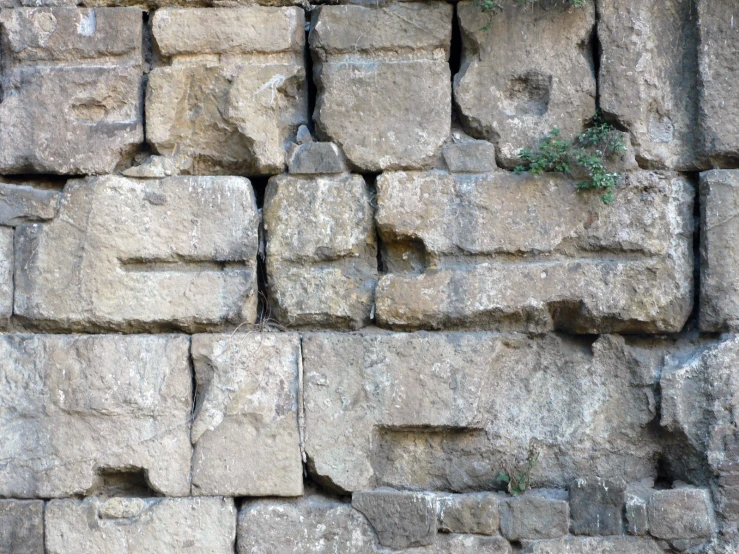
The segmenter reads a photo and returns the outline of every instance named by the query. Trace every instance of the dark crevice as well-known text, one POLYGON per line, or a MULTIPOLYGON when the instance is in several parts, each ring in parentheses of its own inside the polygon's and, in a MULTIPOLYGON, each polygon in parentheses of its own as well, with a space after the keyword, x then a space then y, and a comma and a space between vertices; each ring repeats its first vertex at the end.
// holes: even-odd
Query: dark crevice
POLYGON ((55 175, 31 174, 23 174, 19 175, 12 175, 0 176, 0 183, 30 186, 35 188, 61 191, 65 187, 66 183, 71 177, 55 175))
POLYGON ((594 71, 596 90, 596 109, 599 110, 601 105, 600 98, 600 75, 601 61, 603 49, 598 34, 598 30, 600 22, 600 15, 596 5, 595 16, 595 23, 591 35, 589 43, 589 48, 591 53, 593 70, 594 71))
POLYGON ((120 497, 135 497, 146 498, 160 496, 151 487, 146 470, 142 468, 107 468, 98 470, 95 481, 91 488, 85 494, 85 496, 120 497))
POLYGON ((456 4, 454 7, 452 23, 452 31, 449 55, 449 63, 452 81, 461 68, 463 49, 462 37, 456 4))
POLYGON ((701 244, 701 205, 699 181, 700 172, 686 173, 684 175, 693 187, 695 191, 693 210, 693 243, 692 245, 694 257, 694 276, 693 305, 692 310, 681 331, 682 333, 691 332, 699 329, 700 296, 701 244))
POLYGON ((316 105, 317 93, 317 86, 314 79, 313 61, 310 50, 309 41, 311 14, 310 10, 306 10, 305 48, 304 57, 307 87, 307 124, 312 134, 315 136, 313 118, 316 105))
MULTIPOLYGON (((263 218, 260 217, 257 263, 257 288, 258 292, 257 307, 257 323, 262 324, 270 319, 270 314, 268 284, 266 262, 266 239, 264 231, 263 218)), ((255 196, 257 207, 261 214, 263 210, 265 198, 269 177, 250 177, 255 196)))
MULTIPOLYGON (((192 444, 192 424, 194 421, 197 414, 198 402, 198 387, 192 351, 192 337, 189 337, 188 346, 188 362, 191 375, 191 401, 190 424, 190 429, 189 433, 191 442, 192 444)), ((190 469, 188 482, 192 493, 192 482, 194 463, 195 450, 193 447, 191 454, 190 469)))

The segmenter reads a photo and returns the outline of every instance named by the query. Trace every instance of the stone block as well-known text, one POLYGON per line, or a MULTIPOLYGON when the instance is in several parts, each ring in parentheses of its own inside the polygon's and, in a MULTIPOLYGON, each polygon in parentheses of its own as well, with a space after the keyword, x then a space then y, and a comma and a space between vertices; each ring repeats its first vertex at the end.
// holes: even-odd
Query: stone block
POLYGON ((16 281, 15 314, 43 328, 73 330, 209 329, 225 323, 254 322, 256 317, 256 265, 259 217, 252 188, 248 180, 236 177, 173 177, 161 180, 138 180, 115 176, 68 181, 61 201, 59 216, 49 224, 24 224, 16 229, 16 281))
POLYGON ((332 143, 320 142, 314 142, 310 141, 296 146, 291 154, 289 152, 288 171, 292 174, 301 174, 305 175, 322 174, 333 174, 342 173, 348 170, 345 158, 338 146, 332 143))
POLYGON ((661 539, 684 539, 709 538, 715 531, 715 525, 710 493, 707 489, 702 489, 685 487, 676 489, 655 491, 651 496, 648 506, 649 530, 652 535, 661 539))
POLYGON ((616 190, 613 204, 604 204, 596 193, 577 193, 574 182, 553 173, 538 177, 500 172, 475 175, 464 175, 435 172, 389 172, 378 177, 377 227, 386 249, 388 273, 381 277, 376 288, 377 324, 395 329, 484 328, 491 330, 545 332, 553 329, 578 333, 655 333, 680 331, 692 309, 693 260, 692 247, 694 191, 686 179, 675 174, 656 172, 637 172, 626 176, 625 184, 616 190))
POLYGON ((570 497, 571 529, 573 534, 597 536, 620 535, 623 531, 623 513, 625 501, 625 484, 619 480, 606 480, 595 477, 578 479, 570 486, 570 497))
POLYGON ((570 9, 566 3, 527 4, 518 6, 508 3, 502 11, 483 14, 474 2, 467 0, 458 4, 458 14, 463 40, 461 71, 454 76, 454 100, 465 131, 474 137, 489 140, 495 144, 499 163, 504 167, 512 167, 520 161, 519 153, 522 148, 535 146, 542 137, 556 127, 560 129, 564 138, 571 138, 582 131, 583 126, 595 113, 596 82, 589 45, 595 22, 595 8, 589 1, 580 9, 570 9))
POLYGON ((10 318, 13 312, 13 292, 14 250, 14 231, 10 228, 0 227, 0 323, 10 318))
POLYGON ((569 531, 569 509, 567 500, 555 494, 550 494, 534 491, 505 499, 500 505, 501 534, 510 541, 553 539, 566 536, 569 531))
POLYGON ((191 437, 194 448, 192 471, 193 493, 197 495, 250 496, 300 496, 303 492, 303 474, 298 425, 299 336, 295 334, 261 333, 238 333, 229 335, 207 334, 193 336, 191 351, 197 385, 196 405, 191 437))
POLYGON ((303 56, 305 39, 303 10, 297 7, 279 8, 251 6, 235 8, 214 8, 162 9, 155 13, 152 24, 153 37, 158 50, 171 65, 152 70, 149 76, 146 99, 146 123, 147 139, 157 153, 171 158, 182 173, 197 174, 243 174, 256 175, 280 173, 286 166, 285 149, 300 125, 307 121, 307 94, 303 56))
POLYGON ((570 480, 594 470, 607 477, 637 480, 654 476, 656 446, 646 426, 655 418, 654 384, 639 384, 650 351, 626 345, 621 337, 603 336, 589 348, 578 339, 549 335, 533 338, 512 334, 460 333, 306 333, 303 340, 305 419, 305 443, 309 472, 322 483, 344 491, 362 491, 382 486, 461 492, 496 488, 498 474, 506 467, 524 466, 532 446, 540 445, 539 463, 531 475, 531 487, 566 487, 570 480))
POLYGON ((496 169, 495 152, 495 148, 490 142, 479 140, 469 140, 456 143, 451 143, 445 146, 442 152, 443 157, 447 167, 451 173, 483 173, 492 171, 496 169))
POLYGON ((648 534, 649 526, 647 507, 652 492, 651 485, 654 483, 630 485, 626 488, 625 498, 625 513, 628 533, 632 535, 642 536, 648 534))
POLYGON ((16 226, 27 222, 51 220, 57 214, 60 193, 54 189, 37 188, 24 183, 15 184, 0 182, 0 225, 9 226, 16 226))
POLYGON ((44 502, 38 501, 0 500, 0 554, 44 554, 44 527, 43 522, 44 502))
POLYGON ((352 494, 352 507, 362 513, 370 523, 376 534, 381 545, 397 550, 413 547, 432 545, 437 533, 437 515, 439 508, 437 498, 434 494, 388 490, 361 492, 352 494))
POLYGON ((703 141, 704 155, 712 167, 736 167, 739 162, 739 135, 735 123, 739 118, 739 97, 736 93, 739 71, 736 52, 739 48, 739 34, 736 21, 739 16, 735 0, 700 0, 696 3, 700 45, 698 50, 700 95, 700 129, 703 141))
POLYGON ((721 331, 739 331, 739 221, 734 217, 739 205, 739 171, 712 170, 701 174, 700 178, 701 236, 701 289, 699 323, 701 330, 710 332, 721 331))
POLYGON ((664 554, 664 550, 657 541, 638 537, 567 537, 562 539, 542 541, 537 541, 523 550, 521 554, 664 554))
POLYGON ((600 107, 607 116, 614 119, 628 131, 637 157, 642 167, 691 171, 699 167, 700 140, 696 130, 698 123, 697 67, 698 53, 698 32, 694 22, 694 3, 683 0, 649 0, 638 2, 624 2, 617 0, 606 0, 598 3, 598 37, 602 50, 599 78, 600 107))
POLYGON ((53 500, 46 506, 46 554, 125 554, 137 552, 155 552, 159 554, 177 554, 188 552, 195 554, 230 554, 234 551, 236 512, 233 499, 219 498, 116 498, 106 499, 92 497, 82 500, 53 500))
POLYGON ((439 530, 448 533, 465 533, 485 535, 497 535, 499 524, 499 497, 495 493, 478 493, 440 495, 438 500, 439 510, 439 530))
MULTIPOLYGON (((496 537, 460 534, 452 534, 448 535, 439 535, 433 545, 423 547, 419 547, 401 551, 401 552, 409 554, 512 554, 513 551, 511 545, 503 538, 497 535, 496 537)), ((378 554, 392 554, 398 551, 382 548, 378 548, 378 554)))
POLYGON ((342 148, 352 166, 363 172, 427 167, 433 164, 450 133, 451 121, 451 87, 448 61, 451 36, 453 6, 442 2, 420 3, 406 2, 379 7, 349 5, 321 7, 314 11, 309 39, 318 89, 316 109, 313 115, 318 133, 322 140, 334 142, 342 148))
POLYGON ((73 8, 15 8, 0 12, 0 35, 3 39, 3 100, 0 104, 0 173, 98 174, 111 172, 143 142, 142 102, 141 87, 143 76, 142 37, 142 12, 134 8, 77 9, 73 8))
POLYGON ((191 378, 188 360, 189 340, 185 337, 169 335, 156 336, 4 335, 0 337, 0 382, 4 383, 0 404, 0 460, 0 496, 23 498, 45 498, 78 495, 106 487, 105 481, 143 475, 143 486, 163 495, 189 495, 191 378))
POLYGON ((301 177, 282 175, 270 179, 265 196, 264 218, 267 270, 271 315, 284 325, 358 328, 368 324, 372 316, 373 294, 377 276, 376 239, 370 191, 362 176, 345 174, 338 176, 301 177))

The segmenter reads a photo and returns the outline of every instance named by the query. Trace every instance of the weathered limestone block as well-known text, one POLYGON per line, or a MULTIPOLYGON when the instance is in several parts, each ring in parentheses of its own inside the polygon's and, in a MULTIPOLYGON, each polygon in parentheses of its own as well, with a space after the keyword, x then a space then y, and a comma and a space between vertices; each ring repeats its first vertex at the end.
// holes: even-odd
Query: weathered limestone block
POLYGON ((15 184, 0 182, 0 225, 9 226, 15 226, 28 222, 50 220, 57 214, 60 195, 58 191, 51 189, 37 188, 23 183, 15 184))
POLYGON ((394 3, 385 7, 366 7, 354 5, 324 6, 314 11, 309 41, 313 58, 318 91, 316 110, 313 115, 319 136, 340 146, 353 166, 363 171, 428 167, 434 162, 450 132, 451 120, 451 90, 448 60, 451 37, 452 6, 444 2, 416 3, 394 3))
MULTIPOLYGON (((512 554, 512 547, 505 539, 499 536, 494 537, 473 535, 467 535, 451 534, 449 535, 439 535, 434 543, 429 546, 413 548, 401 551, 399 552, 411 554, 512 554)), ((378 548, 378 554, 393 554, 400 551, 383 548, 378 548)))
POLYGON ((46 554, 120 554, 152 552, 159 554, 179 554, 185 552, 195 554, 231 554, 234 548, 236 520, 236 511, 233 499, 219 498, 181 498, 171 499, 149 498, 118 498, 104 499, 92 497, 82 500, 53 500, 46 506, 46 554))
POLYGON ((198 8, 158 10, 152 19, 153 37, 159 52, 172 65, 154 69, 149 76, 146 100, 147 139, 158 153, 171 158, 184 174, 275 174, 285 169, 285 148, 294 135, 299 125, 307 121, 307 98, 303 52, 305 41, 303 10, 296 7, 276 8, 251 6, 238 8, 198 8))
POLYGON ((622 533, 623 527, 623 515, 625 500, 625 484, 620 480, 606 480, 595 477, 578 479, 570 486, 570 496, 571 526, 573 534, 597 536, 618 535, 622 533))
POLYGON ((346 491, 360 491, 385 486, 443 491, 465 491, 495 488, 498 474, 506 467, 524 465, 531 448, 539 445, 540 459, 530 478, 532 486, 566 487, 571 480, 590 471, 612 478, 625 477, 631 481, 655 476, 657 446, 645 426, 655 417, 654 374, 649 350, 626 345, 621 337, 603 336, 590 347, 578 340, 551 335, 529 338, 523 335, 471 333, 423 333, 405 334, 369 333, 307 333, 303 339, 306 454, 310 473, 325 484, 346 491))
POLYGON ((501 534, 511 541, 551 539, 559 538, 567 535, 569 531, 569 510, 567 500, 553 493, 549 494, 541 491, 531 491, 522 495, 508 498, 500 503, 501 534))
POLYGON ((483 173, 492 171, 496 168, 495 153, 495 147, 490 142, 479 140, 467 140, 448 144, 443 148, 442 153, 445 162, 448 169, 451 173, 483 173))
POLYGON ((296 146, 292 152, 288 152, 288 171, 292 174, 312 175, 317 174, 333 174, 342 173, 348 170, 345 158, 338 146, 333 143, 323 142, 310 142, 296 146))
POLYGON ((701 290, 699 322, 702 331, 730 331, 735 332, 739 330, 739 220, 735 217, 739 209, 739 170, 732 171, 712 170, 701 174, 700 180, 701 210, 701 290))
POLYGON ((509 2, 502 11, 484 15, 476 4, 470 0, 458 3, 458 12, 463 41, 462 65, 459 73, 454 77, 454 99, 463 125, 468 134, 495 142, 499 164, 508 168, 518 163, 520 150, 525 147, 532 147, 554 127, 560 128, 564 138, 572 138, 595 113, 596 82, 589 43, 595 20, 595 9, 589 1, 580 9, 569 9, 566 3, 553 3, 517 5, 509 2))
POLYGON ((43 519, 44 505, 42 501, 0 500, 0 554, 44 554, 44 534, 43 519))
POLYGON ((694 170, 699 167, 700 141, 696 132, 698 111, 697 69, 698 33, 693 14, 694 3, 687 0, 650 0, 639 2, 621 2, 617 0, 606 0, 598 3, 598 37, 603 49, 599 76, 601 109, 608 115, 613 117, 628 130, 638 160, 643 167, 694 170))
POLYGON ((542 332, 554 329, 580 333, 624 332, 629 333, 679 332, 691 312, 693 280, 692 229, 693 189, 685 178, 670 173, 638 172, 627 175, 624 186, 617 189, 614 202, 606 206, 597 194, 576 193, 574 182, 553 173, 538 177, 500 172, 468 176, 437 172, 387 172, 378 178, 377 222, 379 233, 387 247, 386 263, 389 273, 381 277, 376 288, 377 322, 393 328, 474 328, 542 332))
POLYGON ((13 312, 13 278, 14 256, 14 231, 10 228, 0 227, 0 322, 2 322, 10 317, 13 312))
POLYGON ((259 217, 252 188, 248 180, 236 177, 176 177, 149 181, 108 176, 68 182, 62 198, 58 217, 49 224, 22 224, 16 231, 15 313, 43 328, 98 330, 102 329, 129 330, 171 328, 194 330, 214 327, 224 323, 254 322, 256 317, 256 265, 259 217))
POLYGON ((556 540, 538 541, 523 550, 521 554, 665 554, 658 542, 648 539, 636 537, 625 537, 568 537, 556 540))
POLYGON ((300 344, 298 334, 256 333, 207 334, 193 336, 191 350, 197 384, 196 410, 191 435, 194 448, 192 475, 193 493, 197 495, 250 496, 298 496, 303 494, 303 475, 298 426, 298 391, 300 344))
POLYGON ((372 313, 374 287, 377 279, 376 236, 369 188, 361 176, 345 174, 336 176, 301 177, 282 175, 270 179, 265 196, 264 219, 267 269, 272 315, 281 323, 292 326, 319 326, 356 329, 369 323, 372 313))
POLYGON ((190 456, 189 421, 192 388, 188 360, 189 340, 185 337, 168 335, 158 336, 2 335, 0 340, 0 441, 0 495, 21 498, 72 496, 101 486, 100 480, 115 472, 130 473, 143 470, 149 488, 163 495, 187 495, 189 491, 190 456))
POLYGON ((143 141, 141 82, 143 78, 142 37, 142 12, 132 8, 77 9, 73 8, 17 8, 0 12, 0 35, 3 39, 3 100, 0 104, 0 173, 19 173, 97 174, 110 172, 143 141))
POLYGON ((486 535, 492 535, 497 534, 499 525, 499 498, 497 494, 482 492, 484 493, 456 494, 440 495, 438 499, 439 511, 439 530, 448 533, 468 533, 486 535))
POLYGON ((690 487, 656 491, 651 496, 648 507, 648 513, 650 534, 660 539, 689 539, 710 537, 714 531, 713 510, 709 490, 690 487))
POLYGON ((736 53, 739 48, 739 33, 737 25, 739 14, 738 6, 734 0, 699 0, 697 4, 698 18, 698 28, 700 33, 699 64, 700 86, 700 117, 704 154, 713 167, 736 167, 739 162, 739 134, 736 123, 739 118, 739 96, 736 91, 739 80, 739 61, 736 53))
POLYGON ((392 490, 373 491, 354 493, 352 497, 352 507, 362 513, 372 525, 380 544, 396 550, 433 544, 437 534, 437 514, 439 509, 437 497, 431 493, 404 492, 392 490))

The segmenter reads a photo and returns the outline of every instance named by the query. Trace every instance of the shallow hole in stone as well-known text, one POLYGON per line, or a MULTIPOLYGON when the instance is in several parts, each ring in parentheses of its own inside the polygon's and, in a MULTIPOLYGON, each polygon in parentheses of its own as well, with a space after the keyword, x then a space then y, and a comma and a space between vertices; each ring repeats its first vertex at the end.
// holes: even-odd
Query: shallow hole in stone
POLYGON ((149 481, 146 470, 142 468, 124 468, 120 469, 108 468, 104 468, 97 471, 96 479, 91 488, 86 492, 86 496, 117 497, 150 497, 161 496, 152 489, 149 481))
POLYGON ((527 71, 526 73, 513 77, 509 82, 505 93, 507 98, 515 104, 515 110, 517 115, 526 115, 543 116, 548 110, 551 94, 552 80, 552 76, 536 71, 527 71))

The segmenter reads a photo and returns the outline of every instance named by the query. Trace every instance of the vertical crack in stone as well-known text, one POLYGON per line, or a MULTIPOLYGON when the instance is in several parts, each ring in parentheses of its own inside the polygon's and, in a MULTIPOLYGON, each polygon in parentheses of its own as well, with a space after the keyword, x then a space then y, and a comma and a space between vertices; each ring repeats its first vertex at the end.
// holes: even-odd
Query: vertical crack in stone
MULTIPOLYGON (((189 432, 190 442, 192 446, 192 425, 195 420, 198 400, 198 388, 192 349, 192 338, 191 335, 188 339, 188 366, 191 378, 191 410, 189 418, 189 432)), ((191 495, 192 491, 193 471, 195 455, 195 449, 192 447, 191 452, 190 469, 188 477, 188 482, 191 495)))
POLYGON ((250 177, 258 210, 260 215, 259 232, 259 244, 257 258, 257 287, 258 291, 257 324, 260 325, 270 321, 269 290, 266 265, 266 240, 264 232, 263 209, 266 190, 269 178, 267 177, 250 177))
POLYGON ((313 116, 316 107, 317 91, 317 85, 314 78, 313 65, 313 60, 310 49, 309 40, 311 21, 311 12, 309 7, 306 11, 305 40, 305 48, 304 53, 307 94, 307 118, 308 126, 312 134, 315 134, 313 116))

